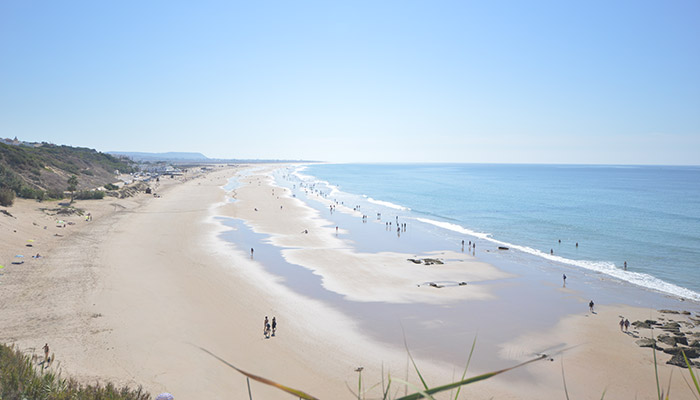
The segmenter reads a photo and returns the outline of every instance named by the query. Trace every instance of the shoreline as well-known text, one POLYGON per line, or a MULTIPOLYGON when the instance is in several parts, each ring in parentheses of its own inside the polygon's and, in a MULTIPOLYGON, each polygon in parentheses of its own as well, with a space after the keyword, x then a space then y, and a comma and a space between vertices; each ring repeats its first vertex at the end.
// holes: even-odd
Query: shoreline
MULTIPOLYGON (((498 354, 498 365, 514 365, 547 342, 580 345, 563 355, 585 369, 571 368, 566 380, 579 394, 595 395, 623 371, 607 367, 606 351, 594 351, 595 356, 586 358, 591 349, 615 349, 615 356, 630 363, 619 389, 609 391, 611 396, 628 398, 631 383, 653 372, 646 349, 638 348, 630 336, 615 333, 617 314, 658 318, 658 311, 600 302, 599 315, 588 315, 586 303, 575 283, 565 291, 547 283, 542 274, 528 276, 505 269, 462 287, 420 288, 408 285, 437 279, 404 258, 427 255, 390 251, 378 254, 359 249, 357 235, 378 227, 362 223, 352 210, 332 216, 348 222, 335 236, 334 224, 316 208, 277 187, 273 196, 273 179, 264 177, 273 166, 251 166, 213 172, 160 190, 161 198, 148 197, 78 204, 92 210, 96 221, 73 227, 70 234, 50 245, 36 244, 46 256, 29 269, 14 268, 0 276, 0 284, 8 301, 0 310, 0 341, 13 342, 31 353, 48 340, 60 363, 54 367, 83 381, 108 380, 118 384, 142 384, 154 395, 167 389, 179 399, 247 397, 246 379, 196 348, 202 346, 241 368, 324 398, 355 398, 345 387, 357 383, 356 367, 365 366, 363 381, 378 383, 383 370, 404 379, 408 362, 399 325, 381 326, 398 307, 419 315, 402 319, 412 353, 430 385, 444 384, 460 372, 474 337, 478 330, 477 347, 469 375, 485 370, 498 354), (341 304, 319 300, 303 289, 295 291, 289 277, 269 271, 270 265, 285 268, 291 259, 315 274, 341 304), (549 297, 530 299, 542 305, 554 297, 579 312, 559 311, 527 321, 528 314, 517 308, 522 296, 540 296, 545 291, 549 297), (347 279, 348 273, 327 268, 334 260, 365 277, 377 263, 387 269, 369 281, 347 279), (280 324, 276 338, 262 338, 262 316, 276 316, 280 324), (260 232, 258 238, 241 228, 228 226, 217 215, 238 220, 260 232), (482 296, 451 297, 447 290, 478 288, 482 296), (241 186, 235 189, 233 202, 223 189, 233 175, 241 186), (464 329, 452 324, 463 318, 481 322, 464 329), (362 322, 363 307, 376 309, 377 316, 362 322), (437 346, 453 343, 452 358, 443 354, 437 346), (240 234, 235 243, 227 242, 224 236, 233 229, 240 234), (427 318, 419 314, 442 309, 445 314, 427 318), (353 304, 358 314, 347 313, 342 304, 353 304), (257 247, 252 260, 248 250, 261 242, 268 246, 257 247), (591 367, 605 376, 585 373, 591 367), (577 343, 591 335, 593 343, 577 343), (376 333, 366 327, 376 325, 376 333)), ((540 362, 464 389, 471 396, 506 398, 537 398, 542 393, 562 395, 560 364, 540 362)), ((484 272, 492 268, 478 251, 476 260, 461 254, 445 253, 447 264, 439 281, 459 281, 450 274, 459 274, 458 262, 484 272)), ((28 223, 37 214, 32 203, 19 202, 21 222, 0 215, 3 229, 17 226, 22 233, 44 230, 28 223)), ((677 367, 659 364, 663 379, 675 368, 673 387, 677 394, 686 390, 677 367)), ((288 398, 280 392, 255 383, 253 393, 256 398, 288 398)), ((8 257, 26 238, 0 246, 0 257, 8 257)), ((384 247, 387 232, 379 227, 377 237, 376 245, 384 247)), ((409 373, 409 381, 418 382, 414 372, 409 373)), ((51 228, 47 236, 64 228, 51 228)), ((402 237, 408 244, 411 233, 402 237)))
MULTIPOLYGON (((292 176, 326 195, 347 203, 368 205, 376 211, 381 211, 386 215, 399 215, 423 226, 425 231, 431 231, 437 235, 450 238, 458 243, 462 239, 477 240, 485 244, 484 248, 494 248, 498 246, 504 246, 520 254, 519 261, 530 263, 544 263, 559 268, 590 274, 599 274, 631 284, 648 291, 692 301, 696 304, 700 304, 700 288, 688 288, 679 283, 643 270, 623 270, 621 263, 617 268, 612 261, 599 258, 576 258, 569 254, 562 257, 556 249, 567 245, 554 243, 555 254, 551 255, 543 250, 523 245, 515 244, 521 242, 499 238, 493 238, 491 234, 473 230, 459 222, 430 214, 416 213, 402 203, 396 204, 382 200, 376 200, 358 191, 353 193, 340 191, 336 185, 323 179, 308 175, 306 167, 314 167, 310 164, 294 169, 288 169, 286 175, 292 176)), ((320 200, 315 192, 313 199, 320 200)), ((569 245, 573 245, 573 240, 569 238, 569 245)))
MULTIPOLYGON (((573 317, 580 314, 586 308, 587 299, 584 298, 581 292, 581 286, 576 290, 570 290, 571 286, 576 287, 576 283, 572 284, 570 282, 569 289, 564 289, 565 296, 574 298, 574 301, 579 308, 579 311, 565 310, 557 311, 558 315, 556 315, 550 325, 544 324, 544 326, 537 323, 530 323, 530 326, 536 327, 526 334, 537 334, 546 331, 554 330, 560 323, 562 319, 573 317)), ((613 310, 611 312, 619 311, 629 315, 642 313, 643 314, 657 314, 659 313, 648 307, 648 303, 644 308, 638 308, 620 304, 618 301, 610 301, 610 296, 601 295, 601 298, 605 300, 602 304, 606 304, 605 309, 613 310)), ((662 299, 660 306, 663 308, 665 306, 671 306, 675 308, 684 308, 679 303, 672 299, 662 299)), ((360 214, 355 212, 348 208, 345 208, 342 214, 352 217, 357 219, 360 214)), ((626 289, 633 293, 645 290, 628 284, 626 289)), ((278 241, 273 234, 268 237, 262 235, 263 239, 276 244, 278 241)), ((656 297, 658 301, 660 295, 656 293, 651 293, 647 292, 643 298, 648 299, 651 297, 656 297)), ((541 281, 536 282, 537 288, 541 288, 543 284, 545 288, 548 284, 541 281)), ((307 262, 306 268, 313 270, 316 270, 313 266, 313 262, 309 263, 307 262)), ((323 207, 310 207, 318 213, 322 212, 323 207)), ((517 297, 513 298, 512 295, 510 300, 513 304, 517 304, 517 297)), ((392 337, 392 334, 384 332, 384 341, 388 337, 392 337)), ((326 228, 331 227, 335 224, 333 223, 329 223, 330 221, 325 223, 326 228)), ((683 304, 688 308, 693 309, 693 304, 683 304)), ((556 285, 551 285, 555 292, 560 290, 556 288, 556 285)), ((637 302, 644 301, 639 299, 638 297, 634 297, 637 302)), ((660 355, 658 359, 663 359, 666 355, 660 355)), ((290 250, 282 250, 282 253, 288 253, 290 250)), ((587 284, 591 283, 591 280, 596 281, 589 278, 587 284)), ((380 335, 373 335, 376 340, 380 335)), ((302 261, 294 264, 304 264, 304 262, 302 261)), ((612 325, 613 327, 617 326, 615 321, 612 325)), ((598 328, 604 329, 606 327, 598 326, 598 328)), ((427 356, 431 353, 430 352, 422 355, 427 356)), ((624 296, 624 294, 617 296, 619 301, 620 296, 624 296)), ((299 252, 299 250, 291 250, 293 252, 299 252)), ((492 321, 493 323, 498 324, 498 321, 492 321)), ((524 361, 521 357, 518 361, 524 361)), ((482 259, 481 255, 477 258, 482 259)), ((602 283, 606 286, 608 283, 602 283)), ((609 290, 610 288, 604 289, 602 290, 609 290)), ((494 313, 492 309, 490 314, 494 313)), ((523 269, 521 265, 519 269, 523 269)), ((695 307, 696 313, 697 311, 697 307, 695 307)), ((636 352, 640 352, 638 348, 636 352)), ((489 311, 484 312, 489 314, 489 311)), ((434 351, 434 348, 429 351, 434 351)), ((325 203, 322 200, 321 203, 325 203)), ((343 236, 342 232, 340 236, 343 236)), ((508 271, 511 273, 514 271, 508 271)), ((499 293, 500 296, 503 293, 499 293)), ((372 319, 376 321, 376 318, 372 319)), ((534 355, 534 352, 530 353, 534 355)), ((655 304, 656 306, 660 304, 655 304)), ((512 288, 507 289, 511 290, 512 288)), ((630 351, 635 352, 634 350, 630 351)))

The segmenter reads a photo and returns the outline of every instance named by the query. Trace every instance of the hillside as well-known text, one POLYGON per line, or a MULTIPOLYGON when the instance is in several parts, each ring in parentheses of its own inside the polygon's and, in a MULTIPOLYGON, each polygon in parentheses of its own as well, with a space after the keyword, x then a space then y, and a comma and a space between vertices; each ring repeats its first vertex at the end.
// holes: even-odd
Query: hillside
POLYGON ((206 156, 200 153, 192 152, 171 152, 159 153, 137 152, 128 152, 110 151, 106 153, 116 156, 125 156, 136 161, 146 161, 150 162, 159 161, 168 161, 175 162, 182 161, 205 162, 209 160, 206 156))
POLYGON ((66 191, 68 178, 72 175, 78 176, 78 190, 92 189, 115 181, 114 171, 127 172, 132 172, 133 168, 130 162, 92 149, 49 144, 34 146, 22 146, 0 143, 0 189, 8 188, 14 191, 18 197, 32 198, 57 197, 51 194, 66 191))

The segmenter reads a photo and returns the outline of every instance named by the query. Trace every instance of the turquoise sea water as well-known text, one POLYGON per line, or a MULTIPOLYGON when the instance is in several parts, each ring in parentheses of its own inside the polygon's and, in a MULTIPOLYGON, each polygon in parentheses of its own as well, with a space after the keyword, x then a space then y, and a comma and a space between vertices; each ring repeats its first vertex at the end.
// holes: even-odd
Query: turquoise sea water
POLYGON ((541 165, 418 164, 316 164, 298 168, 296 175, 307 183, 314 184, 330 198, 352 205, 361 205, 364 213, 382 212, 385 216, 398 215, 414 224, 424 224, 457 241, 471 236, 507 246, 528 256, 604 274, 651 290, 700 301, 700 167, 541 165), (626 260, 628 269, 622 267, 626 260))

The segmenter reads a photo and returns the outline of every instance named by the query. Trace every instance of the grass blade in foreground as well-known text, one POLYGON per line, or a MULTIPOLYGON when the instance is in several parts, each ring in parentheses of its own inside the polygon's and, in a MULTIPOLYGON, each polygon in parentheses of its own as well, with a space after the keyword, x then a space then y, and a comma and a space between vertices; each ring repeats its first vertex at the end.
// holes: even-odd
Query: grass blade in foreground
MULTIPOLYGON (((658 400, 662 400, 662 399, 659 382, 658 370, 656 354, 656 346, 655 341, 652 346, 654 363, 655 375, 656 380, 657 394, 658 400)), ((653 338, 653 330, 652 332, 652 340, 653 338)))
POLYGON ((690 373, 691 377, 698 392, 699 395, 700 393, 700 386, 694 374, 690 363, 686 356, 684 351, 681 351, 683 355, 686 364, 690 373))
POLYGON ((254 380, 279 389, 285 392, 295 395, 301 399, 310 400, 319 400, 319 399, 306 393, 302 391, 285 386, 268 379, 249 373, 238 368, 209 351, 203 348, 198 346, 200 350, 204 351, 221 362, 237 371, 238 372, 254 380))
POLYGON ((404 343, 406 351, 410 360, 413 365, 416 372, 423 386, 426 390, 428 390, 428 386, 421 374, 411 354, 406 341, 405 332, 404 333, 404 343))
POLYGON ((426 398, 431 400, 435 400, 434 397, 429 394, 425 391, 420 390, 417 386, 412 384, 409 382, 396 378, 395 379, 396 381, 403 384, 407 387, 411 386, 410 387, 418 391, 416 394, 420 395, 421 398, 426 398))
MULTIPOLYGON (((473 352, 475 348, 475 344, 477 339, 477 336, 475 335, 471 349, 468 358, 461 380, 464 380, 466 376, 469 365, 472 358, 473 352)), ((461 390, 461 386, 457 388, 457 391, 454 400, 457 400, 459 396, 461 390)))
POLYGON ((455 388, 483 380, 485 380, 508 371, 524 366, 528 364, 548 358, 547 354, 538 357, 512 367, 511 367, 493 372, 480 375, 464 380, 433 388, 428 389, 423 392, 416 393, 402 397, 395 400, 417 400, 425 397, 424 392, 427 396, 437 393, 455 388))

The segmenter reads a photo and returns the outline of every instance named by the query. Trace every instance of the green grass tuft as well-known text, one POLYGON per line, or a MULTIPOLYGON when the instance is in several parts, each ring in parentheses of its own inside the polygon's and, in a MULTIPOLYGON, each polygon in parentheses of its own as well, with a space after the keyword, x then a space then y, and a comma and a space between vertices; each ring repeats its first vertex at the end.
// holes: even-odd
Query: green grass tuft
POLYGON ((40 365, 36 365, 32 358, 13 348, 0 344, 0 399, 11 400, 15 399, 68 400, 150 400, 151 396, 140 388, 133 390, 128 387, 118 388, 109 383, 105 386, 82 385, 71 379, 65 379, 49 369, 45 370, 40 365))

